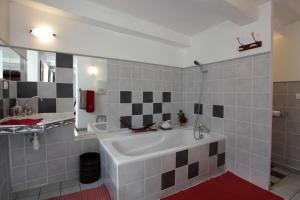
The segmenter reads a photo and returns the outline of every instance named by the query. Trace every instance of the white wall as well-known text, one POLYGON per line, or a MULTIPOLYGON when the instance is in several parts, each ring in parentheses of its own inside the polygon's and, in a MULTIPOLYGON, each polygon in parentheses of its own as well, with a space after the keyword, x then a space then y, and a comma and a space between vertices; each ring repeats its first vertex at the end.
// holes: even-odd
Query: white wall
POLYGON ((27 53, 27 71, 31 73, 27 73, 27 80, 34 81, 34 82, 38 82, 39 80, 39 64, 38 51, 34 51, 28 50, 27 53))
POLYGON ((282 81, 300 81, 300 58, 299 54, 300 50, 300 21, 287 25, 283 28, 280 33, 282 37, 280 38, 274 39, 273 44, 273 81, 277 82, 282 81))
POLYGON ((0 40, 7 42, 9 41, 9 0, 0 0, 0 40))
POLYGON ((23 5, 16 2, 11 2, 10 7, 10 11, 11 15, 10 20, 10 41, 12 45, 38 49, 73 53, 106 57, 130 60, 144 62, 159 64, 173 66, 183 66, 183 49, 153 41, 111 31, 94 26, 82 23, 76 21, 37 10, 23 5), (30 27, 31 28, 43 25, 51 26, 57 35, 57 38, 50 43, 44 44, 40 42, 29 34, 30 27))
POLYGON ((259 18, 256 22, 243 26, 238 26, 228 21, 218 25, 199 34, 192 38, 191 43, 191 47, 186 49, 185 54, 185 66, 193 66, 193 61, 196 60, 203 64, 211 63, 231 59, 267 52, 271 51, 271 19, 272 5, 270 1, 260 6, 259 11, 259 18), (243 43, 250 43, 254 41, 251 36, 251 32, 255 32, 256 39, 263 41, 263 47, 244 52, 238 52, 239 45, 236 39, 238 36, 243 43))

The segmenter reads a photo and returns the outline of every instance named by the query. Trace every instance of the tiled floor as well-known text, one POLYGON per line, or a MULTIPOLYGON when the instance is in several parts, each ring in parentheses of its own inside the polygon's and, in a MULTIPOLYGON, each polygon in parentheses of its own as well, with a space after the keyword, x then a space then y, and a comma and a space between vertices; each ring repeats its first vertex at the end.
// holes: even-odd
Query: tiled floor
POLYGON ((72 181, 67 181, 59 183, 56 183, 24 191, 17 192, 12 194, 12 200, 44 200, 49 198, 56 197, 72 193, 78 192, 84 190, 93 188, 97 187, 101 185, 100 181, 89 184, 82 184, 77 181, 79 180, 70 180, 72 181))
POLYGON ((286 200, 300 200, 300 175, 299 175, 291 173, 271 187, 271 192, 272 192, 282 197, 286 200))
POLYGON ((271 187, 276 185, 277 184, 286 177, 290 174, 292 173, 287 170, 283 169, 279 167, 276 167, 272 166, 271 168, 271 172, 270 183, 271 187))

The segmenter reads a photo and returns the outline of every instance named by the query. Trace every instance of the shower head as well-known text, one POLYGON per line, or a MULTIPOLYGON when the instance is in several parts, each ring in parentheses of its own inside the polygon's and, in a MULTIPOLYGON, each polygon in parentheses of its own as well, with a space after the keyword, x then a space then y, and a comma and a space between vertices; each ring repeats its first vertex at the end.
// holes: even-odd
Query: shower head
POLYGON ((196 60, 195 59, 194 64, 197 66, 201 66, 199 62, 196 60))
POLYGON ((200 69, 201 73, 203 73, 203 74, 208 72, 208 70, 203 69, 203 67, 196 59, 194 62, 195 66, 198 66, 200 69))

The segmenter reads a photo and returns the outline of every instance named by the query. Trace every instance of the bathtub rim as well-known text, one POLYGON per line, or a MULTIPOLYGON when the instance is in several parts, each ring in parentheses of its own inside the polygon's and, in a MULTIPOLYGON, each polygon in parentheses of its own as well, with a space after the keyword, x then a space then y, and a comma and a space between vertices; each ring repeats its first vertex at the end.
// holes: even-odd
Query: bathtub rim
POLYGON ((206 142, 190 145, 181 146, 167 149, 168 150, 147 154, 146 154, 139 156, 128 156, 120 154, 117 150, 113 147, 112 142, 125 137, 140 137, 145 136, 142 134, 171 134, 171 132, 179 131, 184 130, 193 130, 190 128, 180 128, 178 129, 174 129, 166 131, 163 130, 159 130, 154 132, 138 134, 126 133, 128 134, 116 134, 116 133, 110 137, 104 138, 98 137, 101 146, 102 146, 112 159, 114 163, 118 166, 132 162, 143 161, 160 156, 171 154, 175 152, 181 151, 199 146, 204 145, 223 140, 226 140, 227 137, 225 135, 215 132, 207 133, 212 136, 208 139, 204 141, 206 142))

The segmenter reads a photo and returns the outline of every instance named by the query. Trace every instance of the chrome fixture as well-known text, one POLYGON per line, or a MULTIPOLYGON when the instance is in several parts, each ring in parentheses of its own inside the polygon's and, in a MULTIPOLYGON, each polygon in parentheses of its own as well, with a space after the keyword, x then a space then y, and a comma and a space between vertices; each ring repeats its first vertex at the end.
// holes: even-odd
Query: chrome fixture
POLYGON ((199 140, 204 138, 203 132, 206 133, 210 132, 209 131, 209 129, 204 125, 200 123, 199 126, 198 126, 200 114, 199 115, 200 109, 200 107, 202 96, 204 84, 205 74, 208 73, 208 70, 204 69, 199 62, 195 60, 194 62, 195 66, 199 67, 200 68, 200 72, 202 75, 202 84, 200 84, 199 104, 199 105, 196 118, 194 125, 194 129, 193 131, 195 140, 199 140), (198 136, 196 135, 196 131, 198 127, 198 136))
POLYGON ((96 118, 96 122, 107 122, 107 118, 106 115, 97 115, 96 118))
POLYGON ((32 108, 28 106, 28 101, 34 99, 40 99, 42 103, 43 100, 44 99, 38 96, 34 96, 29 99, 25 101, 24 105, 23 112, 25 116, 33 114, 33 109, 32 108))
POLYGON ((207 127, 205 126, 207 125, 203 124, 200 123, 198 127, 199 134, 202 135, 203 138, 203 134, 201 133, 209 133, 210 131, 211 130, 207 127))

